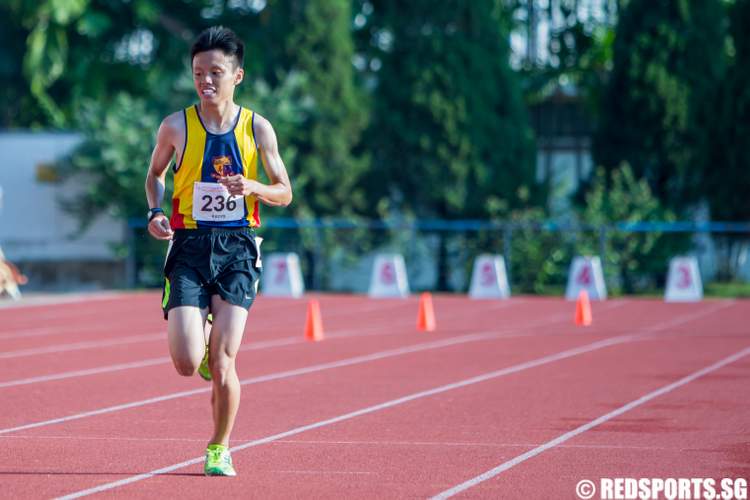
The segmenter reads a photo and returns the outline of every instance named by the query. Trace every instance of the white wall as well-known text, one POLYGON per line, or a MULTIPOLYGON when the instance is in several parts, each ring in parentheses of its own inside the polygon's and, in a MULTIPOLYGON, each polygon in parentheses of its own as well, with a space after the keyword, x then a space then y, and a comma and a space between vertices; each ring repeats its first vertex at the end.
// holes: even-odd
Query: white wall
POLYGON ((78 134, 68 133, 0 132, 0 149, 2 156, 0 167, 0 187, 3 193, 0 208, 0 245, 9 260, 18 261, 110 260, 114 258, 111 245, 123 241, 123 223, 106 216, 100 216, 90 229, 80 236, 76 237, 77 225, 75 218, 60 208, 59 201, 62 195, 66 196, 85 186, 62 183, 39 182, 36 177, 39 164, 49 164, 72 150, 81 140, 78 134))

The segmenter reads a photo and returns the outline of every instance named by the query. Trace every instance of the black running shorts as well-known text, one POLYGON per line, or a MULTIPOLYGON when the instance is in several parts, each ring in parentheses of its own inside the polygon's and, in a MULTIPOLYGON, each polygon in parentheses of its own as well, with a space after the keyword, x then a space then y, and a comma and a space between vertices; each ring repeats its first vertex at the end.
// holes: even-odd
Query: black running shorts
POLYGON ((199 228, 197 229, 177 229, 170 245, 164 269, 165 280, 162 303, 165 320, 171 308, 182 306, 194 306, 203 309, 209 307, 211 295, 218 295, 227 302, 249 309, 255 299, 261 273, 260 262, 260 251, 257 245, 254 230, 250 228, 199 228))

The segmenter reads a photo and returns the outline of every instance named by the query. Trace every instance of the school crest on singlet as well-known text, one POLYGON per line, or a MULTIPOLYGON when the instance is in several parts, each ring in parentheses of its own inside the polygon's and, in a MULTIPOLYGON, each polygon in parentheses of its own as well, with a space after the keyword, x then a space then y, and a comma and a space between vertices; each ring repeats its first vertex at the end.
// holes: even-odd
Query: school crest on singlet
POLYGON ((234 170, 232 168, 232 162, 230 157, 226 156, 220 156, 212 158, 212 162, 214 169, 217 173, 212 173, 212 177, 218 180, 218 179, 231 176, 235 174, 234 170))
POLYGON ((250 179, 257 179, 257 149, 254 137, 253 126, 254 113, 246 108, 240 108, 233 129, 223 134, 214 134, 207 131, 202 122, 196 106, 192 106, 184 110, 186 138, 182 159, 174 168, 174 188, 172 216, 170 222, 174 229, 209 227, 256 227, 260 226, 259 203, 254 196, 231 196, 223 185, 217 183, 220 178, 241 174, 250 179))

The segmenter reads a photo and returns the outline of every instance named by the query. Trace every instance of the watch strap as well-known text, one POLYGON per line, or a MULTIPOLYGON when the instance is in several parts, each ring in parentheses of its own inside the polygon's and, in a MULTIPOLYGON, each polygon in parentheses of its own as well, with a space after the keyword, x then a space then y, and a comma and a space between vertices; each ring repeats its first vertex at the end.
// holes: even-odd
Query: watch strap
POLYGON ((148 222, 152 222, 150 221, 158 214, 164 214, 164 210, 160 207, 150 208, 149 213, 148 222))

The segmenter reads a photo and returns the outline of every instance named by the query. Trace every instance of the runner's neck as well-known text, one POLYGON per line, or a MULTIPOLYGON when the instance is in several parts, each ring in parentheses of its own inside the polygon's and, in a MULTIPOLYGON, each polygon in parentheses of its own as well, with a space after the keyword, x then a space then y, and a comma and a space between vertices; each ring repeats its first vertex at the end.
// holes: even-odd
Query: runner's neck
POLYGON ((237 114, 239 111, 239 106, 232 101, 228 101, 223 103, 218 103, 215 105, 207 105, 202 102, 198 104, 198 110, 203 124, 207 131, 213 134, 222 134, 227 132, 233 128, 237 114))

